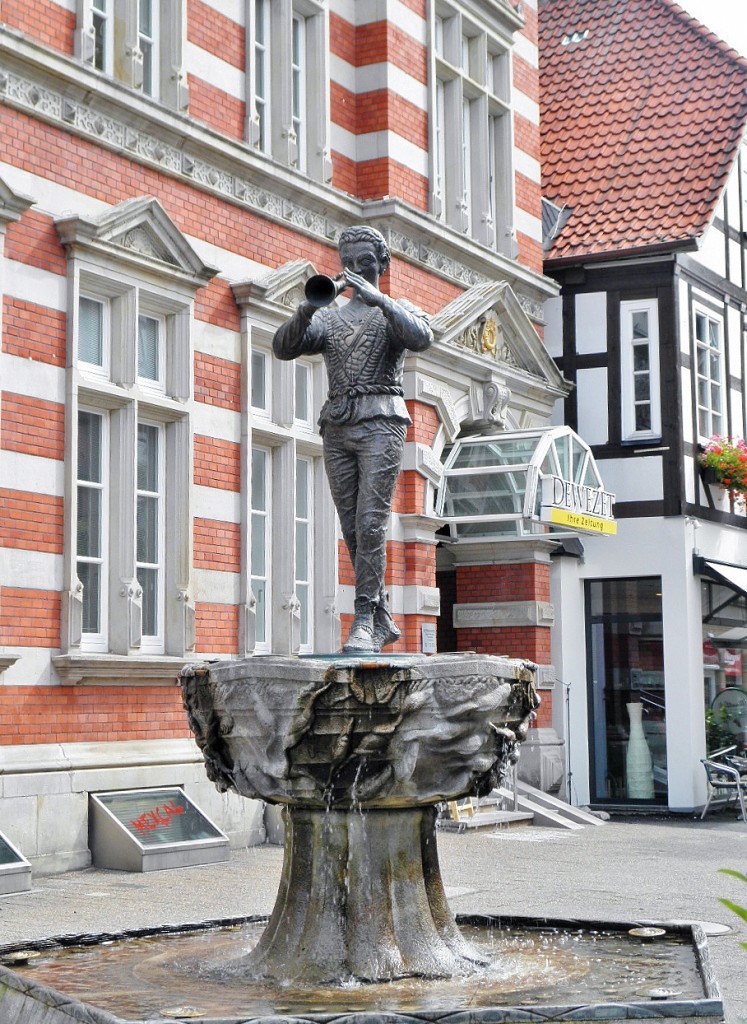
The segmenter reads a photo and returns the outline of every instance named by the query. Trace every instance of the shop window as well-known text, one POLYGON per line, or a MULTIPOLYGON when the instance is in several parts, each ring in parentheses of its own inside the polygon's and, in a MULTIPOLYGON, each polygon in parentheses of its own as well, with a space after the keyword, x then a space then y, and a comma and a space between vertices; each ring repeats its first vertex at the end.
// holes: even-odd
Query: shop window
POLYGON ((247 78, 249 115, 247 129, 248 140, 257 148, 287 166, 292 166, 318 180, 330 180, 328 90, 326 5, 320 0, 247 0, 247 22, 250 38, 247 48, 249 63, 247 78), (309 109, 309 97, 314 97, 314 110, 309 109))
POLYGON ((708 753, 731 746, 737 747, 737 753, 742 754, 747 750, 747 597, 741 590, 708 580, 701 580, 701 590, 703 621, 703 660, 706 740, 708 753))
POLYGON ((622 390, 622 440, 636 440, 657 439, 661 437, 661 420, 659 354, 658 305, 655 299, 636 302, 628 301, 620 303, 621 378, 622 390))
POLYGON ((432 89, 431 94, 432 211, 440 220, 507 255, 513 255, 514 246, 510 52, 502 42, 455 7, 439 2, 434 5, 432 89))
POLYGON ((703 309, 695 307, 694 315, 696 393, 698 434, 701 439, 707 439, 716 434, 721 434, 723 425, 724 395, 723 327, 721 319, 703 309))
POLYGON ((667 803, 666 707, 664 676, 661 583, 660 577, 586 581, 588 679, 592 801, 596 803, 667 803))
POLYGON ((186 77, 182 71, 185 29, 183 0, 77 0, 76 54, 84 63, 127 86, 177 109, 184 109, 187 104, 186 77))

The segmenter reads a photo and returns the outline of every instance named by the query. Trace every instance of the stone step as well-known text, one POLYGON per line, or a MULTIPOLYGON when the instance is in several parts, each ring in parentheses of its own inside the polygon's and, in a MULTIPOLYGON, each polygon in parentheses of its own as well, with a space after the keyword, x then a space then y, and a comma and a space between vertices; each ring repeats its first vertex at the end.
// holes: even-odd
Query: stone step
MULTIPOLYGON (((518 810, 533 814, 532 824, 536 826, 560 828, 573 831, 585 828, 584 824, 565 816, 558 811, 550 808, 538 800, 534 800, 519 792, 518 797, 518 810)), ((512 804, 514 800, 513 791, 501 787, 494 792, 512 804)))
POLYGON ((532 813, 521 811, 503 811, 489 808, 484 810, 478 809, 470 816, 461 817, 457 820, 450 818, 439 819, 438 826, 439 830, 462 833, 504 827, 531 826, 533 817, 532 813))
POLYGON ((542 791, 519 779, 516 784, 520 803, 523 796, 530 800, 554 811, 562 816, 582 825, 600 826, 605 824, 604 820, 588 811, 570 804, 563 800, 542 791))

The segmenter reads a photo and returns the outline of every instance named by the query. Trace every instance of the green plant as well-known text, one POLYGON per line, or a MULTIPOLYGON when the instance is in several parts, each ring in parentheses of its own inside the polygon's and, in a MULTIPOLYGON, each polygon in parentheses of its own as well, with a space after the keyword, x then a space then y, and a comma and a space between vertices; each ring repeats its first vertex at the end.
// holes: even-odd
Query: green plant
MULTIPOLYGON (((747 924, 747 909, 726 898, 720 898, 720 902, 730 910, 736 914, 747 924)), ((747 883, 747 876, 739 871, 728 869, 720 869, 720 873, 728 875, 747 883)), ((742 942, 741 946, 747 950, 747 942, 742 942)))
POLYGON ((747 491, 747 441, 741 438, 735 439, 714 435, 707 443, 703 452, 699 457, 699 461, 702 466, 713 471, 717 480, 733 500, 744 502, 747 491))
POLYGON ((705 715, 707 749, 709 753, 734 744, 734 737, 728 726, 729 719, 728 708, 723 705, 716 712, 710 707, 706 710, 705 715))

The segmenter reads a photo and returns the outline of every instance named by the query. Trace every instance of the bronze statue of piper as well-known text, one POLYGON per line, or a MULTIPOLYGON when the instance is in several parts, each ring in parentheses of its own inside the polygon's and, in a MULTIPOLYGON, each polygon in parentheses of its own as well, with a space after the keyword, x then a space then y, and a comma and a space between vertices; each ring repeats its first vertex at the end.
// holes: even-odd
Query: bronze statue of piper
POLYGON ((394 301, 378 289, 378 281, 390 263, 390 253, 384 237, 374 228, 359 225, 342 231, 338 246, 342 270, 341 278, 313 291, 274 336, 272 349, 278 358, 286 360, 321 352, 325 358, 330 390, 319 417, 326 472, 355 574, 355 618, 343 650, 347 652, 373 653, 398 639, 401 634, 390 613, 384 585, 387 527, 397 478, 400 472, 407 428, 411 422, 403 396, 404 353, 427 349, 433 339, 427 316, 406 300, 394 301), (339 290, 352 289, 351 299, 337 308, 330 305, 339 290))

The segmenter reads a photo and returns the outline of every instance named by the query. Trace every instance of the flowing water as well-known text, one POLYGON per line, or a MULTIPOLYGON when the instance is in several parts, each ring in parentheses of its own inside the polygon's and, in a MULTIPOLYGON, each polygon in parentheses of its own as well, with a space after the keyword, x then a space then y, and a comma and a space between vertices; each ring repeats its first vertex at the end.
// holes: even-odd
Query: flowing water
POLYGON ((206 1017, 350 1012, 357 1010, 423 1013, 494 1006, 608 1003, 668 998, 702 999, 702 983, 691 940, 673 932, 649 942, 630 936, 625 931, 545 928, 499 928, 488 925, 463 925, 464 936, 490 956, 490 966, 467 976, 444 980, 411 979, 372 985, 349 981, 338 986, 309 989, 248 981, 230 977, 230 962, 250 950, 258 940, 266 921, 255 921, 75 946, 45 948, 22 969, 22 976, 133 1021, 147 1020, 160 1012, 187 1007, 206 1017))

